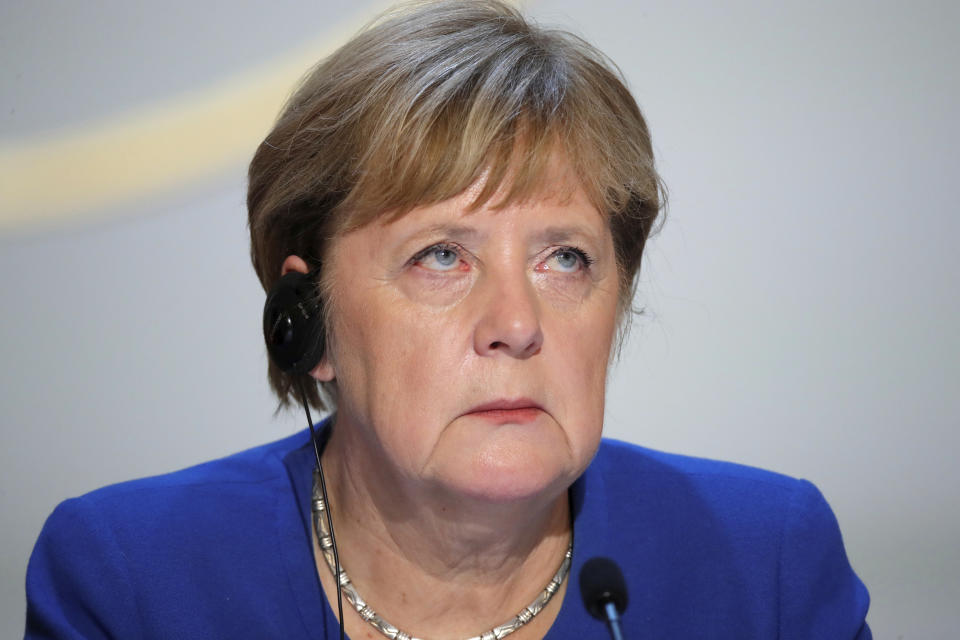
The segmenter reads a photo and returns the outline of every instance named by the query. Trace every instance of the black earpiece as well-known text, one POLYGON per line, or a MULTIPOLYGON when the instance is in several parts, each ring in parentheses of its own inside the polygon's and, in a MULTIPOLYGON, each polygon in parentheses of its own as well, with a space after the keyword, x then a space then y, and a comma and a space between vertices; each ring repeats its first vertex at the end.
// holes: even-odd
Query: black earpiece
POLYGON ((280 278, 271 289, 265 301, 263 317, 263 330, 268 352, 273 362, 284 372, 296 374, 308 373, 320 363, 325 353, 325 338, 322 302, 316 282, 319 268, 307 274, 291 271, 280 278))
MULTIPOLYGON (((292 271, 284 275, 274 284, 266 298, 263 315, 263 330, 269 357, 284 373, 303 374, 312 370, 323 360, 326 345, 323 321, 323 305, 317 284, 320 271, 319 267, 306 274, 292 271)), ((309 428, 318 470, 328 529, 333 550, 336 575, 341 575, 341 568, 321 457, 320 447, 314 427, 302 378, 294 378, 294 385, 299 393, 309 428)), ((338 620, 343 621, 342 584, 337 580, 337 600, 338 620)), ((344 629, 341 622, 339 632, 340 639, 344 640, 344 629)))

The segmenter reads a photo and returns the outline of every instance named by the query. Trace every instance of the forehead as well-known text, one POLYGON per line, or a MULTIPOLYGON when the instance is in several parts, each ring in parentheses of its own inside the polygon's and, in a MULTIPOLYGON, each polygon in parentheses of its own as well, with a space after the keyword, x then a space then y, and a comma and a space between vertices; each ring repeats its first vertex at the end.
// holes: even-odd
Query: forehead
POLYGON ((520 231, 551 241, 559 241, 575 232, 599 234, 608 229, 607 219, 593 204, 579 182, 558 174, 555 179, 546 181, 527 196, 510 198, 505 188, 501 188, 488 200, 482 204, 477 200, 485 185, 481 178, 462 193, 441 202, 419 206, 394 219, 382 219, 373 225, 383 232, 403 233, 410 230, 442 231, 449 235, 466 239, 472 236, 486 236, 495 231, 520 231))
POLYGON ((421 204, 404 211, 389 211, 376 218, 372 224, 385 227, 404 221, 398 226, 406 226, 431 219, 462 220, 464 224, 479 223, 482 218, 493 218, 503 225, 509 219, 521 218, 532 224, 538 221, 545 223, 561 218, 581 218, 583 223, 608 225, 608 217, 599 210, 571 165, 563 154, 553 153, 537 174, 524 176, 522 184, 517 184, 517 164, 520 160, 514 159, 492 191, 488 182, 495 172, 488 168, 472 183, 460 192, 437 202, 421 204))

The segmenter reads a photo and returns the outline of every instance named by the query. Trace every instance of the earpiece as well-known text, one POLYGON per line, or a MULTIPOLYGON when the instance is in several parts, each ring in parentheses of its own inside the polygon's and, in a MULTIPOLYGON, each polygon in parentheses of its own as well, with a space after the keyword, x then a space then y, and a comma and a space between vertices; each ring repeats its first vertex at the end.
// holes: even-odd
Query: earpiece
MULTIPOLYGON (((319 267, 308 273, 291 271, 281 277, 274 285, 268 294, 264 305, 263 320, 264 337, 270 358, 284 373, 303 374, 313 370, 324 358, 326 344, 323 323, 323 306, 316 282, 320 272, 319 267)), ((340 562, 321 458, 321 453, 302 379, 296 377, 293 382, 302 402, 311 436, 321 488, 328 529, 334 557, 335 575, 340 576, 342 570, 340 562)), ((337 580, 337 600, 338 620, 343 621, 342 584, 337 580)), ((339 638, 344 640, 343 622, 339 626, 339 638)))
POLYGON ((319 365, 325 353, 325 338, 322 303, 317 287, 316 278, 319 274, 319 268, 307 274, 291 271, 280 278, 271 289, 265 301, 263 317, 263 330, 268 352, 273 362, 284 372, 295 374, 307 373, 319 365))

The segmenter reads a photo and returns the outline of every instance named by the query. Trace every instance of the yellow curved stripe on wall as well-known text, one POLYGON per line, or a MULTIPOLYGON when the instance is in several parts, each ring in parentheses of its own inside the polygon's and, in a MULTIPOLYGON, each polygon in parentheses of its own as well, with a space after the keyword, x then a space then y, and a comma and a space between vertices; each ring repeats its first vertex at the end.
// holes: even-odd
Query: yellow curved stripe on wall
POLYGON ((78 131, 0 149, 0 225, 5 228, 39 225, 84 215, 204 177, 233 164, 249 154, 277 111, 282 87, 289 87, 289 81, 242 87, 227 87, 198 96, 188 96, 132 112, 78 131))
MULTIPOLYGON (((51 227, 68 220, 122 215, 119 206, 235 168, 239 181, 245 164, 273 122, 292 87, 311 65, 343 43, 362 23, 357 21, 270 64, 244 73, 212 86, 111 117, 76 130, 0 145, 0 231, 51 227)), ((358 7, 365 19, 380 8, 379 4, 358 7)))
POLYGON ((209 87, 104 119, 93 125, 18 142, 0 143, 0 232, 16 229, 49 228, 70 220, 123 215, 121 205, 158 194, 234 168, 242 176, 242 168, 269 129, 294 84, 316 61, 332 52, 374 14, 390 4, 382 1, 356 6, 357 17, 333 32, 273 63, 209 87))

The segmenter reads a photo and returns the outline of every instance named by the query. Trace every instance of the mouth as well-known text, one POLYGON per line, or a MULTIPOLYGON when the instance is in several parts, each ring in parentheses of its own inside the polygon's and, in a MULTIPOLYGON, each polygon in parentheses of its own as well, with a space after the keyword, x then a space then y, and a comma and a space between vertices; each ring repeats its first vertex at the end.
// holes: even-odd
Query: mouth
POLYGON ((489 421, 495 424, 504 424, 511 423, 520 424, 533 422, 539 418, 543 411, 542 407, 537 403, 527 398, 519 398, 515 399, 501 399, 479 405, 468 410, 464 415, 489 421))

